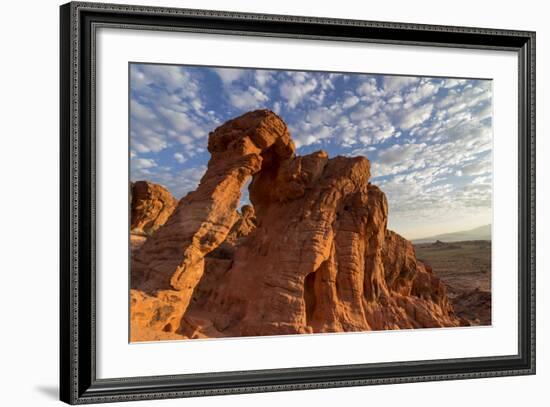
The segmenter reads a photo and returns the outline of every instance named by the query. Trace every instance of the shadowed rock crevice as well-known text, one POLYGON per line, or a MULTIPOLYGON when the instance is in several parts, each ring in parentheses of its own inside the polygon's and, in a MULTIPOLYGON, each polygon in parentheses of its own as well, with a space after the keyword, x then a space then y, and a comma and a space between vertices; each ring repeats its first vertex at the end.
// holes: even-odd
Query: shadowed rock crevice
POLYGON ((132 340, 151 340, 151 335, 177 335, 190 338, 372 330, 445 326, 457 326, 465 322, 455 317, 446 295, 445 287, 435 274, 416 259, 412 245, 397 234, 387 230, 388 204, 383 191, 369 183, 371 163, 364 157, 335 157, 330 160, 323 150, 304 156, 295 156, 293 143, 284 122, 271 111, 261 110, 248 113, 224 124, 210 134, 208 146, 211 156, 207 170, 197 189, 181 199, 172 216, 145 242, 132 258, 132 340), (252 206, 237 210, 242 188, 250 177, 249 195, 252 206), (156 306, 163 309, 158 327, 152 314, 156 306))
POLYGON ((304 280, 304 297, 305 309, 306 325, 311 326, 316 305, 317 302, 316 297, 315 286, 315 282, 317 274, 313 272, 307 275, 304 280))

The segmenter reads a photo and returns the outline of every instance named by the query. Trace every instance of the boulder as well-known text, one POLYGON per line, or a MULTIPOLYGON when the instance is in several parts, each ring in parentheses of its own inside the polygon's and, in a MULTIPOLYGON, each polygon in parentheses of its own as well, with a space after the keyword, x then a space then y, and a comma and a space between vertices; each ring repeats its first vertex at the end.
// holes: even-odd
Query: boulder
POLYGON ((148 236, 152 234, 169 219, 177 205, 177 201, 167 189, 160 185, 145 181, 138 181, 131 184, 131 232, 136 235, 143 235, 148 236))

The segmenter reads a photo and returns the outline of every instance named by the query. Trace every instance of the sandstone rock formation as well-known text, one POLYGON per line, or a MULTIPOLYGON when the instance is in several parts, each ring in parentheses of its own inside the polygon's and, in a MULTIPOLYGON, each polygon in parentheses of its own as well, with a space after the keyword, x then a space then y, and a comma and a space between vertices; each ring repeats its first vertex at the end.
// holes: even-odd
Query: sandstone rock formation
POLYGON ((153 234, 133 256, 132 269, 132 337, 136 340, 154 340, 160 338, 238 336, 456 326, 467 322, 456 317, 446 295, 445 286, 430 269, 417 260, 411 243, 387 229, 388 206, 384 192, 369 183, 371 163, 364 157, 336 157, 331 159, 322 151, 304 156, 295 156, 293 143, 284 122, 271 111, 258 110, 229 121, 210 134, 208 148, 212 156, 208 168, 197 189, 182 199, 168 221, 153 234), (253 207, 243 208, 240 217, 236 211, 242 188, 251 176, 249 195, 253 207))
POLYGON ((166 188, 160 185, 144 181, 138 181, 131 184, 131 229, 132 233, 137 234, 150 235, 166 222, 176 208, 177 201, 166 188))
POLYGON ((236 212, 236 220, 222 244, 213 251, 207 255, 207 258, 232 259, 237 247, 244 239, 247 236, 256 228, 256 220, 254 208, 250 205, 244 205, 239 212, 236 212))

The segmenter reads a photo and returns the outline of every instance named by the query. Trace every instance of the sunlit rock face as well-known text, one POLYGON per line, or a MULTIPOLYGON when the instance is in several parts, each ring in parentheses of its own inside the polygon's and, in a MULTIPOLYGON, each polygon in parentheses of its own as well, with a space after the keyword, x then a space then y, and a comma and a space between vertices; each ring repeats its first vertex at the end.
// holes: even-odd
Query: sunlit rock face
POLYGON ((150 235, 154 232, 167 221, 174 211, 177 205, 177 201, 167 189, 160 185, 145 181, 138 181, 130 184, 131 200, 131 232, 135 234, 150 235))

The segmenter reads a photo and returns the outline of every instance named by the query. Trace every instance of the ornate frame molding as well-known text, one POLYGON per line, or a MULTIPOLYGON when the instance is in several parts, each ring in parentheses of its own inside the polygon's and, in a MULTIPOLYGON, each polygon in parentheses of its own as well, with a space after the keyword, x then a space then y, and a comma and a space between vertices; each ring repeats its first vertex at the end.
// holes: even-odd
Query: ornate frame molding
POLYGON ((61 5, 60 71, 61 171, 60 314, 60 387, 61 400, 71 404, 76 404, 306 389, 534 374, 535 366, 535 32, 492 29, 292 16, 76 2, 61 5), (515 51, 519 57, 519 247, 519 354, 510 356, 360 365, 335 366, 130 378, 96 379, 95 315, 95 29, 102 26, 142 30, 167 30, 244 35, 350 41, 515 51))

